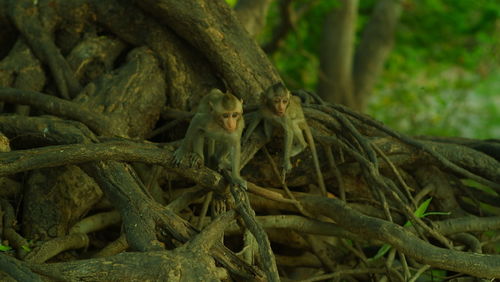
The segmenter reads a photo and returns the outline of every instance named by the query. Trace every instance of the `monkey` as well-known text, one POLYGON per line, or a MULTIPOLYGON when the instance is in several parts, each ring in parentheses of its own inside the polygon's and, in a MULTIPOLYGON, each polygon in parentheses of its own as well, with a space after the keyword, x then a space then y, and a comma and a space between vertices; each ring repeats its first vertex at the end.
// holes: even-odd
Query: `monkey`
POLYGON ((190 153, 190 165, 194 166, 198 163, 204 164, 205 160, 203 152, 206 137, 208 145, 207 151, 208 159, 214 162, 218 169, 226 172, 230 170, 229 178, 233 185, 238 185, 246 189, 247 185, 246 181, 241 178, 240 173, 241 143, 240 143, 244 125, 242 100, 229 93, 224 93, 217 89, 213 89, 201 99, 195 114, 190 123, 185 136, 181 144, 174 153, 174 163, 178 165, 190 153))
POLYGON ((320 167, 315 144, 312 135, 311 130, 306 121, 301 104, 300 98, 291 94, 281 82, 275 84, 270 87, 261 95, 261 99, 259 107, 257 111, 248 115, 251 119, 244 136, 243 143, 245 143, 258 125, 262 122, 264 130, 264 134, 267 140, 271 139, 275 127, 281 127, 284 132, 284 148, 282 168, 283 168, 283 178, 292 168, 290 158, 300 153, 309 145, 312 155, 319 187, 324 195, 326 195, 326 189, 320 167), (303 132, 306 134, 305 140, 303 132))

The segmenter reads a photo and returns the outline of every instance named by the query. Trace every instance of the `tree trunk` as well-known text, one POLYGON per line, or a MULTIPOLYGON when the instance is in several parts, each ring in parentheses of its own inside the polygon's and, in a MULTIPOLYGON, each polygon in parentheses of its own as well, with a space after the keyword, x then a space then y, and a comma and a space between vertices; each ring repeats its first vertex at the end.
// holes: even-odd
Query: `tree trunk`
POLYGON ((393 46, 395 30, 401 14, 402 6, 402 1, 396 0, 383 0, 378 2, 373 11, 369 21, 363 33, 359 46, 357 47, 354 62, 354 79, 356 87, 354 89, 354 96, 359 100, 359 109, 364 109, 367 101, 383 68, 385 62, 393 46))
POLYGON ((358 104, 357 99, 352 90, 354 89, 352 72, 353 68, 354 41, 357 21, 357 14, 358 0, 347 0, 345 1, 340 1, 339 6, 334 9, 327 17, 324 28, 323 37, 320 54, 320 72, 318 88, 318 94, 328 102, 342 104, 352 108, 357 109, 358 104))
POLYGON ((201 0, 180 2, 171 0, 151 1, 137 1, 139 6, 155 15, 160 21, 166 24, 201 52, 210 62, 224 79, 230 89, 248 103, 256 103, 260 94, 266 89, 280 80, 275 68, 271 65, 265 54, 239 23, 234 13, 223 0, 217 0, 208 2, 201 0))
POLYGON ((359 111, 363 111, 383 68, 385 62, 393 46, 395 29, 401 13, 401 1, 393 0, 382 0, 377 2, 368 22, 365 26, 359 43, 356 47, 354 42, 357 20, 357 1, 340 1, 340 6, 335 8, 328 16, 324 29, 320 58, 320 68, 318 94, 327 101, 342 104, 359 111))

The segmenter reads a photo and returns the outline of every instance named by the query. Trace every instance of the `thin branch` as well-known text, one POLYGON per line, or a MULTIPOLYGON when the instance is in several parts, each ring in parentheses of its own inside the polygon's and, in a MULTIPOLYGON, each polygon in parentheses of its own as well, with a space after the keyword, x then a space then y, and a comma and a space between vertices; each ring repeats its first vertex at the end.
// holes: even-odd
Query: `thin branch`
POLYGON ((249 202, 247 193, 238 186, 231 186, 230 190, 233 197, 236 209, 242 218, 245 224, 257 241, 259 246, 259 252, 264 271, 265 271, 268 281, 275 282, 280 281, 278 271, 274 254, 271 248, 269 240, 266 233, 257 221, 255 217, 255 213, 251 207, 249 202))
POLYGON ((33 91, 16 89, 12 88, 0 87, 0 101, 16 104, 30 105, 53 115, 82 122, 98 134, 103 134, 112 131, 113 126, 112 121, 103 115, 94 111, 89 110, 76 103, 49 95, 33 91))
POLYGON ((386 126, 366 116, 357 113, 347 108, 340 105, 329 105, 329 107, 321 106, 315 106, 322 109, 327 109, 330 107, 338 111, 346 114, 355 118, 368 125, 372 126, 381 131, 401 141, 427 153, 439 161, 442 165, 456 173, 471 179, 495 189, 495 191, 500 192, 500 184, 489 180, 475 174, 453 163, 444 157, 438 152, 426 144, 406 136, 401 133, 393 131, 386 126))
POLYGON ((316 196, 307 196, 300 199, 306 209, 317 214, 321 214, 332 218, 336 223, 350 231, 364 237, 379 240, 389 244, 409 256, 425 264, 444 269, 468 274, 480 277, 487 278, 500 277, 500 255, 479 254, 464 252, 441 248, 426 243, 415 236, 400 226, 380 219, 370 217, 362 214, 350 208, 343 202, 339 200, 316 196))

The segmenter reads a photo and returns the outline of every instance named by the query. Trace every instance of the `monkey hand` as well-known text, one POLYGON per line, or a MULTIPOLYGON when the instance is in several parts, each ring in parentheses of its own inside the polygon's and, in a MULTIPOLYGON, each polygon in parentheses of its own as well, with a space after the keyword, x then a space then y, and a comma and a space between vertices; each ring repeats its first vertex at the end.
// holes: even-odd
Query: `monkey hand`
MULTIPOLYGON (((189 167, 198 168, 199 168, 204 165, 203 164, 203 158, 199 156, 199 155, 195 153, 191 153, 188 157, 188 161, 189 167)), ((174 153, 174 165, 179 166, 181 166, 182 163, 188 153, 184 150, 182 148, 178 148, 174 153)))
POLYGON ((298 145, 298 144, 293 146, 290 153, 290 157, 293 157, 297 155, 303 151, 307 146, 308 145, 298 145))
POLYGON ((175 166, 179 166, 184 158, 185 154, 186 154, 184 150, 182 148, 178 148, 178 149, 174 151, 173 156, 174 154, 174 160, 173 162, 175 166))
POLYGON ((284 174, 289 173, 292 169, 292 165, 289 159, 285 159, 283 162, 283 172, 284 174))
POLYGON ((240 177, 232 177, 231 179, 232 185, 236 185, 241 187, 246 190, 247 190, 247 181, 243 179, 240 177))

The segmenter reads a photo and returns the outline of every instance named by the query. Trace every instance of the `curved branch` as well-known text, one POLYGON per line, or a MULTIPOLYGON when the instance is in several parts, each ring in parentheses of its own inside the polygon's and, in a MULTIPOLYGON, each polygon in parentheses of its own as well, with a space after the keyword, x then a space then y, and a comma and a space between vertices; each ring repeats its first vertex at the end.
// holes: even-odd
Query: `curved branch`
POLYGON ((45 94, 33 91, 16 89, 12 88, 0 87, 0 101, 18 104, 30 105, 53 115, 67 118, 82 122, 98 134, 104 134, 112 130, 113 126, 111 120, 107 118, 103 115, 93 111, 84 108, 80 105, 73 102, 45 94))
MULTIPOLYGON (((113 205, 120 211, 128 243, 132 249, 144 251, 164 250, 160 241, 174 239, 180 242, 185 243, 198 233, 194 227, 175 213, 155 202, 146 196, 139 183, 130 172, 131 170, 125 164, 113 161, 101 161, 85 165, 85 171, 94 178, 113 205)), ((218 241, 210 251, 216 260, 234 274, 248 279, 262 277, 259 271, 245 263, 218 241)))
POLYGON ((176 173, 182 176, 193 180, 204 187, 208 187, 212 189, 223 189, 225 184, 221 175, 205 167, 197 169, 193 168, 177 167, 173 166, 173 160, 172 153, 174 149, 171 145, 160 148, 153 144, 146 144, 122 141, 124 142, 109 142, 94 144, 76 144, 70 145, 48 146, 40 148, 2 153, 0 155, 0 176, 8 175, 28 170, 72 164, 80 164, 88 162, 103 160, 112 161, 142 162, 152 164, 167 166, 176 173))
MULTIPOLYGON (((127 252, 109 257, 45 264, 29 264, 28 266, 35 272, 51 278, 55 281, 157 281, 162 279, 177 281, 215 281, 216 277, 215 268, 210 260, 203 259, 207 256, 199 256, 194 255, 186 256, 185 252, 174 250, 175 251, 137 252, 127 252)), ((41 281, 39 280, 21 280, 24 281, 41 281)))
POLYGON ((44 281, 41 277, 31 271, 27 264, 23 262, 4 254, 0 254, 0 269, 12 277, 16 279, 16 281, 27 281, 40 282, 44 281))
POLYGON ((449 234, 454 234, 464 232, 478 232, 492 230, 496 230, 500 229, 500 216, 484 217, 477 217, 469 216, 471 217, 456 218, 447 220, 437 221, 433 221, 433 227, 438 231, 444 235, 449 234))
POLYGON ((270 86, 280 80, 278 73, 265 54, 257 44, 244 29, 229 6, 223 1, 187 0, 182 1, 172 0, 163 0, 157 1, 148 0, 144 1, 135 1, 137 5, 151 13, 159 20, 165 23, 177 33, 203 53, 225 79, 232 91, 249 103, 257 103, 258 95, 270 86))
POLYGON ((353 117, 368 125, 373 127, 403 142, 421 150, 427 153, 438 161, 444 166, 454 172, 488 186, 494 189, 495 191, 500 192, 500 184, 494 182, 477 175, 457 165, 446 158, 440 153, 429 145, 394 131, 379 122, 372 119, 370 117, 359 114, 341 105, 332 105, 326 106, 314 106, 317 108, 323 109, 330 112, 329 107, 330 107, 337 111, 344 113, 353 117))
POLYGON ((48 65, 62 97, 66 99, 76 96, 81 87, 72 70, 69 65, 52 39, 53 35, 53 30, 49 25, 54 23, 48 24, 42 20, 41 9, 47 9, 45 12, 51 13, 53 8, 51 5, 44 6, 38 5, 38 1, 24 0, 20 1, 10 1, 9 14, 17 27, 37 56, 41 60, 48 65))
POLYGON ((380 240, 389 244, 400 251, 423 263, 444 269, 465 273, 479 277, 488 278, 500 278, 500 256, 461 252, 457 251, 440 248, 429 244, 419 239, 414 235, 400 226, 380 219, 370 217, 362 214, 350 208, 342 201, 335 199, 330 199, 317 196, 307 196, 300 199, 301 203, 312 213, 321 214, 330 217, 347 230, 354 233, 359 234, 367 238, 380 240))

